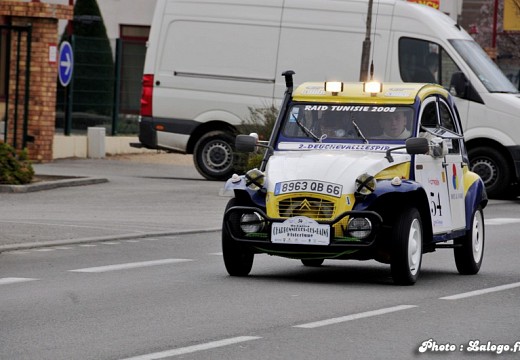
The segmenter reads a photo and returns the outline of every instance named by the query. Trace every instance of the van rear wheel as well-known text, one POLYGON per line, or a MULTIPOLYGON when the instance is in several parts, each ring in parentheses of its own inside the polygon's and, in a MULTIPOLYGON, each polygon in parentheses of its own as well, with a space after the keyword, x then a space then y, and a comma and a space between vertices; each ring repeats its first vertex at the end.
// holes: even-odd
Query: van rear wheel
POLYGON ((202 176, 209 180, 226 180, 233 174, 234 154, 234 135, 223 131, 213 131, 202 136, 196 144, 194 150, 194 162, 196 168, 202 176))
POLYGON ((470 149, 469 148, 468 155, 470 162, 470 169, 481 177, 485 185, 488 196, 493 197, 502 197, 506 195, 512 180, 512 176, 509 165, 502 154, 496 149, 489 147, 478 147, 470 149))

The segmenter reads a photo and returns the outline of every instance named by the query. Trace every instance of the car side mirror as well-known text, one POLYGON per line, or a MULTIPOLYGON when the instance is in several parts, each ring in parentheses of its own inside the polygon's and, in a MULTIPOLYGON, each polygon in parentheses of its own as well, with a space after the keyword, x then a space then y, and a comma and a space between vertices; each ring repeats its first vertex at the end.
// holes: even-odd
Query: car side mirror
POLYGON ((428 139, 420 137, 413 137, 415 138, 410 138, 406 140, 406 150, 408 154, 427 154, 429 151, 429 143, 428 139))
POLYGON ((241 152, 245 152, 247 153, 254 152, 256 148, 258 139, 256 137, 249 135, 237 135, 235 141, 235 145, 236 151, 241 152))

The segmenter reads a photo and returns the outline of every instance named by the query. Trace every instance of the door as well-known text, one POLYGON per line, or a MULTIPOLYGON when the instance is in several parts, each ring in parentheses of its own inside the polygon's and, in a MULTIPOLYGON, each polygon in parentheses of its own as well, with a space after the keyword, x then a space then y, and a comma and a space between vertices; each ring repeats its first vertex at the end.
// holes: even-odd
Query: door
POLYGON ((438 138, 444 149, 435 156, 429 155, 420 155, 416 157, 416 179, 422 183, 428 194, 432 219, 432 226, 434 234, 465 228, 465 208, 464 195, 463 172, 464 161, 463 157, 462 130, 455 118, 456 114, 454 114, 450 107, 443 99, 436 96, 433 96, 423 102, 423 109, 420 115, 421 126, 431 132, 424 136, 431 138, 438 138))

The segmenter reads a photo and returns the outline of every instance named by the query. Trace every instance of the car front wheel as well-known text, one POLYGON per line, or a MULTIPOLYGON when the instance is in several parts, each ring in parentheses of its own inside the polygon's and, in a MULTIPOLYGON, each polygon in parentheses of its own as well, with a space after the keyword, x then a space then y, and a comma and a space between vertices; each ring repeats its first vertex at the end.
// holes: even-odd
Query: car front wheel
POLYGON ((392 237, 391 244, 392 248, 391 271, 394 282, 400 285, 412 285, 416 282, 419 275, 422 260, 423 236, 422 223, 420 215, 417 209, 412 208, 402 212, 398 218, 392 229, 392 237))
MULTIPOLYGON (((251 271, 254 259, 254 253, 241 244, 234 240, 229 233, 226 223, 223 223, 222 230, 222 247, 224 263, 228 274, 232 276, 247 276, 251 271)), ((226 207, 226 212, 230 207, 244 205, 239 203, 236 198, 232 198, 228 203, 226 207)), ((230 226, 234 226, 234 221, 230 217, 230 226)))

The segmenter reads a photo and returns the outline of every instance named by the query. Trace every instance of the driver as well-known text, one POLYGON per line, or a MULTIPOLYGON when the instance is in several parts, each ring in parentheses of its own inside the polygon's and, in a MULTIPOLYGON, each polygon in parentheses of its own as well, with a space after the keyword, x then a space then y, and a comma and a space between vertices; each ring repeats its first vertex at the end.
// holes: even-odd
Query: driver
POLYGON ((324 114, 323 115, 320 124, 320 129, 321 133, 327 136, 327 138, 340 138, 345 136, 346 132, 344 128, 343 114, 339 112, 329 112, 324 114))

